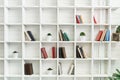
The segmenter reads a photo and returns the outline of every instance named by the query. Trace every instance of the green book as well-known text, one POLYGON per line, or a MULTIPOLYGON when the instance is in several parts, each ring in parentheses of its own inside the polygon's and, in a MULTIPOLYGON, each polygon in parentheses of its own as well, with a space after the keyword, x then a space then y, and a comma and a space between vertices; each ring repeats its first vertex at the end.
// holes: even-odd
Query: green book
POLYGON ((63 34, 64 41, 68 41, 68 40, 64 33, 63 34))
POLYGON ((68 36, 67 33, 64 32, 65 38, 66 36, 67 41, 71 41, 70 40, 68 36))

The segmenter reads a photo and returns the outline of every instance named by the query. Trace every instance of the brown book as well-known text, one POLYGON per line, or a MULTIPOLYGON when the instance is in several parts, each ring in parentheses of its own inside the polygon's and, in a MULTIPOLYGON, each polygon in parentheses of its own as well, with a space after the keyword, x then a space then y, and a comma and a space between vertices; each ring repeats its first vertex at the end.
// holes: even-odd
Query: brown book
POLYGON ((100 41, 103 41, 105 37, 106 31, 108 30, 105 29, 102 34, 101 39, 100 37, 100 41))
POLYGON ((25 75, 32 75, 33 73, 33 68, 32 63, 25 63, 24 66, 24 71, 25 75))
POLYGON ((62 50, 63 58, 66 58, 66 54, 65 47, 62 47, 62 50))

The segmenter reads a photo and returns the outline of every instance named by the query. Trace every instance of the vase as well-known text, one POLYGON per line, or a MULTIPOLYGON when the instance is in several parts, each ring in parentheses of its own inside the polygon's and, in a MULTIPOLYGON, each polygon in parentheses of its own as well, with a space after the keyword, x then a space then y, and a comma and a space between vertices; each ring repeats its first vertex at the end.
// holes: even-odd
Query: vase
POLYGON ((86 36, 80 36, 80 41, 86 41, 86 36))

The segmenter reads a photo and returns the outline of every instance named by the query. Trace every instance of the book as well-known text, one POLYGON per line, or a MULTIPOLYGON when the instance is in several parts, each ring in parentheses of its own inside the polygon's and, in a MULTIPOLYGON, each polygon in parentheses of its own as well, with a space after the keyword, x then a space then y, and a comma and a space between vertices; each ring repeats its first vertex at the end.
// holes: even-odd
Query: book
POLYGON ((80 24, 81 23, 83 23, 83 19, 81 15, 79 15, 80 24))
POLYGON ((60 28, 60 34, 61 38, 60 36, 61 40, 61 41, 65 41, 63 33, 63 32, 60 28))
POLYGON ((108 29, 105 36, 105 41, 109 41, 110 39, 110 30, 108 29))
POLYGON ((68 72, 69 75, 71 75, 73 71, 74 67, 74 64, 72 64, 69 69, 68 72))
POLYGON ((95 16, 93 16, 93 17, 94 24, 98 24, 97 23, 95 16))
POLYGON ((48 56, 45 48, 44 47, 42 48, 41 49, 42 54, 45 59, 49 57, 48 56))
POLYGON ((76 23, 80 23, 79 17, 78 16, 80 15, 76 15, 76 23))
POLYGON ((103 31, 101 30, 100 30, 97 35, 96 37, 96 41, 100 41, 100 39, 102 35, 103 31))
POLYGON ((77 44, 76 49, 76 58, 81 58, 81 56, 78 50, 79 46, 77 44))
POLYGON ((106 29, 105 29, 102 34, 102 35, 100 39, 100 41, 103 41, 105 37, 106 31, 106 29))
POLYGON ((35 39, 31 31, 27 31, 27 32, 31 39, 31 41, 35 41, 35 39))
POLYGON ((59 40, 62 41, 63 41, 62 33, 60 31, 59 33, 59 40))
POLYGON ((61 62, 59 62, 58 67, 58 74, 61 75, 62 73, 62 66, 61 62))
POLYGON ((63 58, 66 58, 66 54, 65 47, 62 47, 62 52, 63 58))
POLYGON ((59 47, 59 58, 63 58, 62 49, 62 47, 59 47))
POLYGON ((82 47, 79 47, 80 49, 81 54, 83 58, 86 58, 85 54, 82 47))
POLYGON ((54 47, 52 47, 52 58, 56 58, 57 56, 56 52, 56 48, 54 47))
POLYGON ((25 63, 24 66, 24 74, 27 75, 32 75, 33 73, 33 68, 32 63, 25 63))
POLYGON ((25 40, 30 41, 31 41, 31 39, 27 32, 25 31, 24 30, 25 40))
POLYGON ((66 41, 70 41, 70 40, 66 32, 64 32, 64 35, 66 39, 66 41))
POLYGON ((83 58, 82 54, 80 50, 80 47, 78 45, 78 51, 81 59, 82 58, 83 58))

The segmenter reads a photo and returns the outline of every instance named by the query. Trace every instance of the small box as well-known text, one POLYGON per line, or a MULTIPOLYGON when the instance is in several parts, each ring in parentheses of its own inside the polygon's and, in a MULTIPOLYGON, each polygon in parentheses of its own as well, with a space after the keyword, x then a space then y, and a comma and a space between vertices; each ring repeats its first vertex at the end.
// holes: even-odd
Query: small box
POLYGON ((112 40, 115 41, 120 41, 120 33, 113 33, 112 36, 112 40))

